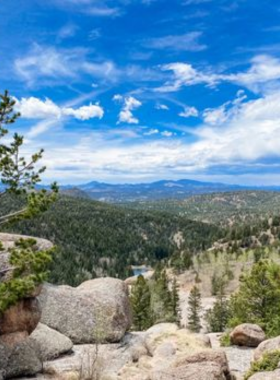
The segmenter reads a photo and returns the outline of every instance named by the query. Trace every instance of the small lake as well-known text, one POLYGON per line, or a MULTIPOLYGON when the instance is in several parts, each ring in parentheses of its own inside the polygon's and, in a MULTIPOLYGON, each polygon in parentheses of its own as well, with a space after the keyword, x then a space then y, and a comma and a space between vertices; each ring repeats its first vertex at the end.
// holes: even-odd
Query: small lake
POLYGON ((148 270, 148 268, 144 266, 135 267, 137 266, 133 267, 132 268, 134 276, 138 276, 147 272, 148 270))

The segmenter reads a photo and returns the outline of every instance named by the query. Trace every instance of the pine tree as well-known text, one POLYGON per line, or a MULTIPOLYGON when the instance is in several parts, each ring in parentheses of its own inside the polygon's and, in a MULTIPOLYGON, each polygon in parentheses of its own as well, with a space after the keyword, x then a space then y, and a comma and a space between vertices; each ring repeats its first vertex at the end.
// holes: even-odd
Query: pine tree
POLYGON ((151 295, 149 286, 147 282, 142 275, 139 275, 137 279, 136 284, 133 286, 130 298, 133 314, 133 326, 136 331, 142 331, 148 329, 152 324, 151 301, 151 295))
POLYGON ((200 320, 201 302, 201 295, 198 287, 196 286, 195 286, 191 289, 188 302, 189 309, 188 320, 188 327, 191 331, 195 332, 199 332, 201 328, 200 320))
MULTIPOLYGON (((0 139, 6 138, 0 146, 0 174, 2 186, 0 192, 1 204, 13 198, 10 197, 20 198, 22 207, 12 212, 3 213, 0 217, 0 226, 23 219, 27 219, 39 214, 47 209, 56 199, 58 189, 56 184, 51 185, 51 191, 49 192, 44 189, 37 190, 36 186, 41 180, 41 174, 45 171, 45 167, 41 167, 37 168, 38 161, 42 158, 43 149, 34 154, 28 159, 21 155, 21 150, 24 140, 23 136, 16 133, 10 138, 7 127, 16 122, 16 121, 21 114, 14 112, 15 101, 6 90, 0 97, 0 139)), ((51 260, 51 251, 38 251, 35 247, 36 241, 28 239, 23 240, 19 240, 10 251, 9 263, 13 269, 8 277, 8 280, 0 283, 0 314, 4 313, 7 309, 21 299, 29 294, 41 283, 46 279, 48 265, 51 260)))
POLYGON ((230 315, 231 317, 229 323, 231 326, 235 326, 241 323, 254 323, 258 324, 266 331, 268 335, 275 336, 280 334, 280 266, 276 263, 265 260, 261 260, 254 264, 250 272, 242 275, 240 279, 240 287, 237 293, 231 296, 230 303, 230 315))
POLYGON ((229 317, 229 302, 226 298, 225 293, 225 289, 226 283, 221 276, 216 283, 216 297, 217 295, 216 301, 212 309, 208 310, 205 316, 206 321, 208 325, 208 330, 211 332, 223 332, 226 328, 228 323, 229 317))
POLYGON ((173 303, 171 290, 169 290, 169 283, 167 275, 165 269, 159 273, 158 272, 153 284, 152 293, 152 307, 154 315, 154 323, 169 322, 174 322, 173 303))
POLYGON ((178 286, 175 276, 172 282, 171 294, 172 306, 172 310, 174 321, 175 322, 179 325, 180 325, 181 314, 180 309, 180 303, 178 286))
POLYGON ((0 216, 0 226, 12 221, 32 217, 47 209, 52 202, 56 199, 56 194, 58 190, 56 183, 51 185, 51 192, 47 192, 45 189, 35 190, 36 185, 41 181, 40 175, 47 169, 43 167, 36 169, 36 165, 42 157, 43 153, 42 149, 33 155, 28 159, 21 155, 21 149, 24 142, 24 138, 15 132, 12 138, 7 138, 9 134, 7 127, 15 122, 19 118, 20 114, 14 112, 15 100, 9 96, 8 90, 2 95, 0 95, 0 139, 5 137, 6 141, 0 145, 0 170, 1 182, 4 186, 0 192, 0 198, 2 199, 9 194, 21 196, 25 199, 25 207, 11 213, 0 216))

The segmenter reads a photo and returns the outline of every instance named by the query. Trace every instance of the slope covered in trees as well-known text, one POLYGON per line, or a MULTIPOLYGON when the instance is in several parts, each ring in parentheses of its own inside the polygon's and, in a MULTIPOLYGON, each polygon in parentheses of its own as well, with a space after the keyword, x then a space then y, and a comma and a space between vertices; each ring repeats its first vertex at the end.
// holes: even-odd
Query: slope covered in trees
POLYGON ((264 218, 270 215, 276 215, 280 213, 280 193, 269 191, 237 191, 235 192, 229 192, 198 195, 181 200, 175 199, 156 201, 147 201, 124 203, 121 206, 142 210, 154 210, 168 212, 186 217, 193 220, 203 221, 209 223, 229 226, 233 224, 244 224, 253 222, 258 218, 264 218))
MULTIPOLYGON (((221 231, 216 227, 198 222, 191 221, 179 216, 167 213, 130 210, 91 200, 64 196, 60 196, 57 202, 45 213, 32 220, 23 221, 9 227, 9 231, 46 238, 55 243, 58 248, 51 271, 50 280, 57 283, 66 283, 74 286, 87 279, 102 275, 116 276, 122 278, 132 275, 130 266, 134 264, 143 264, 154 265, 157 261, 169 258, 177 250, 179 244, 181 250, 187 249, 193 253, 210 247, 214 241, 221 237, 221 231)), ((8 199, 1 207, 1 212, 13 210, 19 200, 8 199)))

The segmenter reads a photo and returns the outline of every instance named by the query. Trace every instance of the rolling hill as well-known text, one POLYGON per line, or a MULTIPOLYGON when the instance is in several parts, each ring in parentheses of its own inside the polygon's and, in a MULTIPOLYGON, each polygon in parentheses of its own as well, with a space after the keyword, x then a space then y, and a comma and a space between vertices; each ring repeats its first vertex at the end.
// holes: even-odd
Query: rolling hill
POLYGON ((183 200, 188 197, 198 195, 205 194, 231 192, 249 190, 271 190, 279 191, 280 189, 275 187, 258 187, 254 186, 248 187, 236 185, 231 185, 220 183, 203 182, 186 179, 180 180, 164 180, 150 183, 130 184, 110 184, 93 181, 86 184, 76 185, 62 186, 60 191, 67 192, 72 191, 74 196, 76 191, 80 191, 84 194, 93 199, 106 202, 113 203, 141 201, 149 201, 171 199, 176 199, 183 200))
POLYGON ((280 193, 269 191, 258 191, 242 190, 244 191, 227 192, 198 195, 186 198, 181 200, 175 199, 171 199, 155 201, 144 201, 123 203, 122 206, 139 210, 162 211, 182 216, 192 220, 201 221, 212 224, 217 224, 223 226, 229 226, 235 224, 255 223, 258 218, 266 218, 272 215, 280 215, 280 193))
MULTIPOLYGON (((46 238, 54 242, 58 248, 51 271, 51 281, 58 283, 66 283, 74 286, 87 279, 103 275, 117 276, 123 279, 131 274, 130 265, 135 264, 144 264, 153 265, 160 260, 168 258, 178 249, 187 249, 193 253, 209 247, 222 235, 219 228, 199 222, 189 220, 184 217, 156 211, 131 210, 87 199, 66 196, 62 195, 58 200, 48 211, 35 219, 21 222, 7 228, 8 231, 46 238)), ((8 198, 6 202, 1 204, 1 211, 12 211, 18 201, 8 198)))

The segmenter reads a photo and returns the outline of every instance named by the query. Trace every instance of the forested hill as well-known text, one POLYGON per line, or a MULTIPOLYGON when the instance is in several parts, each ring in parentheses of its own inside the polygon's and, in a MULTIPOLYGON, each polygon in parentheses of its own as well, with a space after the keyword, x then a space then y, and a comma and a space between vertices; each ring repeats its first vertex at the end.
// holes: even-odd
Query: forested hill
POLYGON ((248 191, 222 192, 210 194, 198 195, 180 200, 176 199, 172 199, 156 201, 147 201, 123 203, 122 206, 139 210, 162 211, 183 216, 189 219, 224 226, 251 224, 255 224, 258 219, 266 219, 271 216, 280 214, 280 192, 264 191, 246 190, 248 191))
MULTIPOLYGON (((126 209, 91 200, 71 197, 63 195, 46 213, 32 220, 20 222, 10 227, 9 231, 46 238, 54 242, 58 248, 54 261, 51 276, 51 280, 57 283, 77 284, 86 279, 102 275, 118 276, 124 278, 130 274, 130 264, 141 264, 146 263, 152 265, 158 260, 169 257, 180 247, 181 250, 186 249, 195 252, 208 247, 220 237, 220 230, 216 227, 199 222, 191 221, 183 217, 162 212, 134 210, 126 209)), ((2 210, 12 210, 15 201, 8 199, 2 206, 2 210)))

